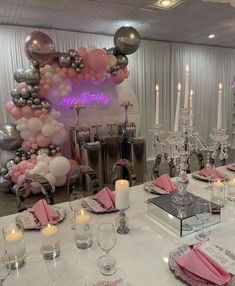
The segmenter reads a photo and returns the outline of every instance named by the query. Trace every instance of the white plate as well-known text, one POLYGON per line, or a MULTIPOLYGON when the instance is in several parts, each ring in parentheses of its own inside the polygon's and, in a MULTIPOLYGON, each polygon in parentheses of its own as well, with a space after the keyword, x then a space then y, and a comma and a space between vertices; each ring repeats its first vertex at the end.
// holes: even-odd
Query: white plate
POLYGON ((89 198, 84 198, 81 203, 83 207, 87 209, 89 211, 97 214, 108 213, 116 212, 118 211, 117 209, 113 209, 109 211, 104 209, 97 201, 97 200, 91 197, 87 197, 89 198), (92 206, 93 204, 93 208, 92 206))
POLYGON ((234 164, 230 164, 226 165, 226 168, 231 171, 234 171, 235 173, 235 164, 233 163, 234 164))
POLYGON ((144 186, 145 190, 148 192, 155 194, 162 195, 169 194, 169 192, 167 192, 164 190, 160 188, 153 185, 153 183, 146 183, 144 186))
MULTIPOLYGON (((199 175, 199 171, 194 171, 196 172, 192 172, 192 177, 193 177, 199 180, 206 181, 208 182, 209 180, 207 177, 199 175)), ((222 173, 219 174, 223 175, 224 178, 222 178, 214 180, 212 178, 212 181, 216 181, 221 180, 219 181, 224 181, 230 178, 226 175, 222 173)))

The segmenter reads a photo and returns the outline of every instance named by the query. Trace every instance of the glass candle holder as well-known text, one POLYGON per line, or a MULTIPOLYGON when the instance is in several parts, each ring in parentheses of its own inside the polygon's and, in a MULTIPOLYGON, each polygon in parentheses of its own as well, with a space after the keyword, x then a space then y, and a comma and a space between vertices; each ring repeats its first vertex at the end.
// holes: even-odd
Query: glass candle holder
POLYGON ((3 227, 2 231, 4 240, 5 250, 6 250, 11 269, 18 269, 24 266, 26 262, 26 256, 24 238, 24 234, 23 227, 16 225, 12 223, 4 227, 3 227))
POLYGON ((213 202, 221 206, 222 207, 224 207, 225 199, 225 192, 224 183, 220 181, 215 181, 217 182, 213 182, 213 186, 211 196, 211 202, 213 202))
POLYGON ((91 215, 85 210, 87 209, 80 209, 76 214, 74 225, 74 229, 75 233, 74 237, 76 246, 80 249, 85 249, 90 248, 93 242, 92 233, 91 219, 91 215))
POLYGON ((58 227, 54 225, 48 224, 42 228, 41 233, 41 252, 45 260, 52 260, 60 256, 60 237, 58 227))
POLYGON ((227 199, 231 201, 235 201, 235 179, 231 180, 228 182, 228 184, 227 199))

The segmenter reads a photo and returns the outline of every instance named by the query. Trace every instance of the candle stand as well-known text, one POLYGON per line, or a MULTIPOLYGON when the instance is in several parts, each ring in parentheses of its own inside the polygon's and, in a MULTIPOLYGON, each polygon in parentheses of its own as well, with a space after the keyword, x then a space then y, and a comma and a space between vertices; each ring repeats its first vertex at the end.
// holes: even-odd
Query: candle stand
POLYGON ((117 232, 120 234, 125 234, 129 233, 128 220, 126 215, 125 210, 120 210, 118 218, 118 225, 117 232))
POLYGON ((166 160, 166 154, 168 154, 167 159, 168 161, 172 159, 175 165, 178 165, 179 169, 179 174, 176 184, 177 182, 178 191, 172 196, 172 200, 175 204, 185 206, 189 205, 193 202, 193 198, 187 191, 187 186, 189 182, 187 175, 189 157, 192 152, 200 150, 201 151, 206 151, 210 153, 212 158, 215 159, 219 148, 220 155, 220 159, 228 159, 228 136, 226 133, 226 129, 213 128, 210 137, 213 141, 210 147, 202 139, 197 131, 195 131, 194 126, 191 126, 192 122, 192 115, 191 108, 180 108, 180 132, 170 132, 168 136, 165 138, 160 139, 165 132, 161 125, 154 125, 153 129, 150 131, 153 136, 154 140, 154 146, 160 145, 162 157, 162 161, 166 160))

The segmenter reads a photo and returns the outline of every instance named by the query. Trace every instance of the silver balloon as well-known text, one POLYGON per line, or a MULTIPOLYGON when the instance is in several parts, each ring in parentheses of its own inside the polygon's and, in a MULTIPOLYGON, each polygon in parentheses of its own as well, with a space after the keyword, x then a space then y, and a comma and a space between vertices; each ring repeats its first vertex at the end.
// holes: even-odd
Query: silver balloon
POLYGON ((115 47, 114 47, 112 48, 111 48, 107 50, 107 54, 111 55, 115 55, 116 53, 117 52, 115 47))
POLYGON ((112 75, 116 75, 118 72, 120 68, 120 66, 118 65, 116 65, 111 68, 111 73, 112 75))
POLYGON ((8 171, 6 168, 1 168, 0 171, 0 175, 4 176, 5 175, 9 172, 8 171))
POLYGON ((14 184, 11 188, 12 193, 16 194, 18 186, 17 184, 14 184))
POLYGON ((69 49, 68 52, 69 55, 74 58, 75 56, 76 58, 77 54, 76 50, 72 49, 69 49))
POLYGON ((69 54, 65 53, 60 53, 58 59, 59 65, 62 67, 69 67, 71 63, 71 56, 69 54))
POLYGON ((15 159, 14 159, 16 164, 19 164, 17 163, 21 162, 21 158, 17 156, 15 159))
POLYGON ((11 176, 7 173, 7 174, 2 177, 7 180, 11 180, 11 176))
POLYGON ((33 104, 33 100, 32 99, 28 99, 27 101, 27 105, 31 106, 33 104))
POLYGON ((37 94, 38 93, 35 92, 31 93, 31 97, 34 98, 38 97, 37 96, 37 94))
POLYGON ((0 191, 5 193, 10 192, 12 184, 14 184, 10 181, 12 180, 8 180, 6 179, 2 176, 0 176, 0 191))
POLYGON ((18 99, 20 96, 20 90, 14 89, 11 91, 11 94, 12 98, 18 99))
POLYGON ((20 94, 22 98, 27 99, 30 95, 30 94, 26 88, 24 88, 20 90, 20 94))
POLYGON ((5 164, 5 168, 8 170, 9 170, 13 167, 12 166, 16 164, 14 159, 12 159, 8 160, 5 164))
POLYGON ((26 105, 26 100, 23 98, 21 97, 17 99, 16 103, 14 102, 17 106, 22 107, 26 105))
POLYGON ((40 87, 38 85, 34 85, 34 87, 33 87, 36 92, 40 90, 40 87))
POLYGON ((35 90, 34 86, 30 85, 27 86, 27 90, 30 94, 31 93, 35 92, 35 90))
POLYGON ((14 78, 18 83, 26 81, 25 80, 25 76, 24 72, 25 74, 25 69, 20 68, 18 69, 14 72, 14 78))
POLYGON ((127 56, 123 55, 118 55, 117 58, 117 65, 118 65, 122 68, 126 67, 128 64, 128 60, 127 56))
POLYGON ((39 98, 35 98, 33 101, 33 103, 37 105, 41 103, 41 100, 39 98))
POLYGON ((41 102, 42 108, 50 109, 49 108, 51 107, 49 102, 47 101, 43 101, 41 102))
POLYGON ((120 27, 116 32, 114 36, 114 44, 117 49, 119 53, 127 55, 134 53, 139 47, 141 39, 139 33, 132 27, 120 27))
POLYGON ((38 149, 36 153, 37 155, 41 155, 45 153, 48 155, 50 154, 50 149, 48 148, 42 148, 38 149))
POLYGON ((22 141, 23 141, 20 135, 20 132, 16 130, 16 126, 17 125, 8 123, 0 126, 0 149, 7 150, 14 150, 18 149, 21 145, 22 141))
POLYGON ((24 74, 25 78, 25 82, 28 84, 38 84, 40 80, 40 74, 38 69, 34 68, 30 68, 26 70, 25 70, 24 74))

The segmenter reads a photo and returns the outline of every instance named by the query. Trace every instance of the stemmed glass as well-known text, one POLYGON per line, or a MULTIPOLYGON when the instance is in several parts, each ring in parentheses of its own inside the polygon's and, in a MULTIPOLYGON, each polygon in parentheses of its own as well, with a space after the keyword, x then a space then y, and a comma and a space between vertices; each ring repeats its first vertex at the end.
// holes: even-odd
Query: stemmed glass
POLYGON ((204 188, 207 190, 212 190, 213 186, 212 188, 213 171, 215 167, 215 166, 210 163, 210 161, 207 161, 205 170, 208 180, 208 186, 204 188))
POLYGON ((2 286, 4 281, 7 277, 9 274, 11 269, 9 260, 8 259, 6 252, 2 250, 0 250, 0 286, 2 286))
POLYGON ((97 264, 100 269, 101 274, 108 276, 114 274, 116 271, 116 262, 115 258, 109 255, 109 253, 116 243, 116 232, 113 224, 109 223, 103 223, 98 226, 97 239, 98 246, 107 254, 100 257, 98 258, 97 264))
POLYGON ((211 215, 211 203, 208 201, 200 199, 199 199, 195 201, 195 215, 201 224, 201 231, 198 235, 194 236, 199 240, 202 241, 209 240, 209 236, 210 232, 205 232, 204 227, 205 224, 209 219, 211 215))

